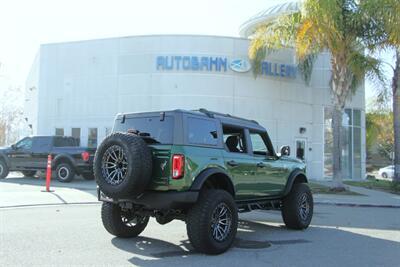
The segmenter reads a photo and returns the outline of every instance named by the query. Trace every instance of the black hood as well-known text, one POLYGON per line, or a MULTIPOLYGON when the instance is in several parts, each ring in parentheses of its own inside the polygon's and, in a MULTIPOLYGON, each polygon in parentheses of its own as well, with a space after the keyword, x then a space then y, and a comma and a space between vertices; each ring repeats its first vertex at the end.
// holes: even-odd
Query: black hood
POLYGON ((6 153, 11 151, 12 150, 11 147, 0 147, 0 153, 6 153))

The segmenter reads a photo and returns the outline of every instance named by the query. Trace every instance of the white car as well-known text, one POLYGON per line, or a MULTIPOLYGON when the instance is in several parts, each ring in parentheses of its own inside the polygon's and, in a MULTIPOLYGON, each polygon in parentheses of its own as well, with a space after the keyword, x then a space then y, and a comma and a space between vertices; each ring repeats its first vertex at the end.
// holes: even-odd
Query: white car
POLYGON ((379 169, 378 174, 383 178, 393 178, 394 176, 394 165, 389 165, 391 166, 387 166, 379 169))

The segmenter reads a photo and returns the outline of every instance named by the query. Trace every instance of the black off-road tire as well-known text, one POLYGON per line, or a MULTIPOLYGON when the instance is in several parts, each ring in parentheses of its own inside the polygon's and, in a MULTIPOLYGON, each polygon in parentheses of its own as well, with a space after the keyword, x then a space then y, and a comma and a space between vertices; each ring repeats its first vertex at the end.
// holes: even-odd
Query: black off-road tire
POLYGON ((26 177, 33 177, 36 173, 36 171, 21 171, 22 174, 26 177))
POLYGON ((142 193, 146 188, 151 180, 152 168, 152 154, 151 150, 143 139, 136 135, 127 133, 115 132, 104 139, 96 151, 94 162, 94 173, 96 181, 99 186, 100 190, 108 196, 114 198, 134 197, 142 193), (123 177, 122 181, 113 184, 107 176, 103 168, 103 163, 107 161, 107 150, 114 148, 122 149, 122 150, 125 155, 126 169, 126 173, 123 177))
POLYGON ((3 179, 7 177, 9 173, 9 169, 7 165, 4 160, 0 160, 0 179, 3 179))
POLYGON ((193 247, 199 252, 209 254, 219 254, 224 252, 230 248, 234 242, 237 231, 238 223, 238 212, 233 197, 227 191, 221 190, 210 189, 203 192, 200 196, 198 201, 189 211, 186 218, 187 232, 190 241, 193 247), (212 217, 214 212, 221 204, 223 204, 231 215, 231 225, 225 239, 219 241, 213 237, 213 221, 212 217))
POLYGON ((388 177, 387 173, 383 172, 382 174, 382 178, 388 178, 388 177))
POLYGON ((281 210, 284 223, 288 228, 298 230, 306 229, 311 222, 313 214, 313 199, 311 191, 307 184, 303 183, 297 183, 293 185, 293 186, 288 196, 283 199, 282 208, 281 210))
POLYGON ((84 178, 82 179, 89 180, 93 180, 95 179, 94 174, 95 173, 85 173, 80 175, 84 178))
POLYGON ((73 167, 68 163, 61 163, 57 165, 56 170, 56 174, 57 180, 64 183, 68 183, 72 181, 74 179, 75 175, 75 171, 73 167))
MULTIPOLYGON (((135 224, 136 225, 129 226, 126 222, 122 221, 126 218, 119 205, 107 202, 103 202, 101 212, 101 216, 103 225, 108 232, 113 235, 119 237, 125 238, 129 238, 136 237, 143 232, 147 225, 149 220, 149 216, 141 217, 135 219, 140 221, 135 224)), ((130 218, 126 220, 133 219, 134 218, 130 217, 130 218)))

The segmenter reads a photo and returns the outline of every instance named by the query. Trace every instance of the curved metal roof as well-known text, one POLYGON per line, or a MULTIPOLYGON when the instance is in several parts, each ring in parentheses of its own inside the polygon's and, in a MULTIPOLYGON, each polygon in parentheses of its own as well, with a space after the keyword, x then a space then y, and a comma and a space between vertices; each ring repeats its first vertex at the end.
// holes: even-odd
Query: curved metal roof
POLYGON ((301 1, 292 1, 270 7, 260 12, 253 16, 241 25, 240 28, 239 33, 241 37, 248 37, 253 34, 257 26, 265 22, 273 19, 280 15, 284 14, 288 14, 296 12, 300 9, 301 1))

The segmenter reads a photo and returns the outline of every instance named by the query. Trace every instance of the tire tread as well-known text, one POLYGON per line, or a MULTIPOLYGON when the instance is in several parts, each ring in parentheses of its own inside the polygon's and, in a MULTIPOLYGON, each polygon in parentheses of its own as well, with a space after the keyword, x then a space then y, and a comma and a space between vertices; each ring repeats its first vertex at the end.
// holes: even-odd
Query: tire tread
POLYGON ((225 252, 232 244, 235 238, 237 229, 238 220, 236 206, 232 196, 227 191, 221 190, 210 189, 205 191, 201 194, 197 203, 190 210, 187 215, 186 221, 188 237, 192 245, 197 251, 208 254, 219 254, 225 252), (233 213, 232 234, 224 245, 216 245, 210 240, 208 235, 209 227, 209 223, 208 218, 210 217, 210 213, 216 205, 222 201, 222 200, 226 202, 234 209, 233 213))
POLYGON ((120 213, 120 207, 114 203, 103 202, 101 210, 101 216, 104 228, 111 234, 118 237, 127 238, 136 237, 143 232, 147 225, 149 220, 147 216, 146 222, 138 224, 133 227, 129 227, 123 224, 120 213))
POLYGON ((143 192, 148 185, 151 179, 152 167, 152 153, 150 149, 142 138, 136 135, 119 132, 115 132, 107 137, 100 145, 95 154, 95 158, 93 166, 95 179, 101 190, 103 192, 107 195, 114 198, 131 197, 138 195, 143 192), (107 149, 114 144, 117 144, 121 146, 125 146, 126 151, 124 152, 127 154, 130 171, 128 169, 128 175, 122 183, 116 186, 108 184, 102 174, 101 167, 102 157, 107 149))
POLYGON ((282 213, 282 217, 284 222, 287 227, 291 229, 300 230, 304 229, 308 227, 311 221, 313 212, 313 201, 311 191, 306 183, 297 183, 293 185, 293 186, 288 196, 283 199, 282 213), (310 200, 311 200, 310 207, 310 219, 305 222, 302 221, 299 214, 298 206, 298 199, 300 195, 305 193, 309 194, 310 200))

